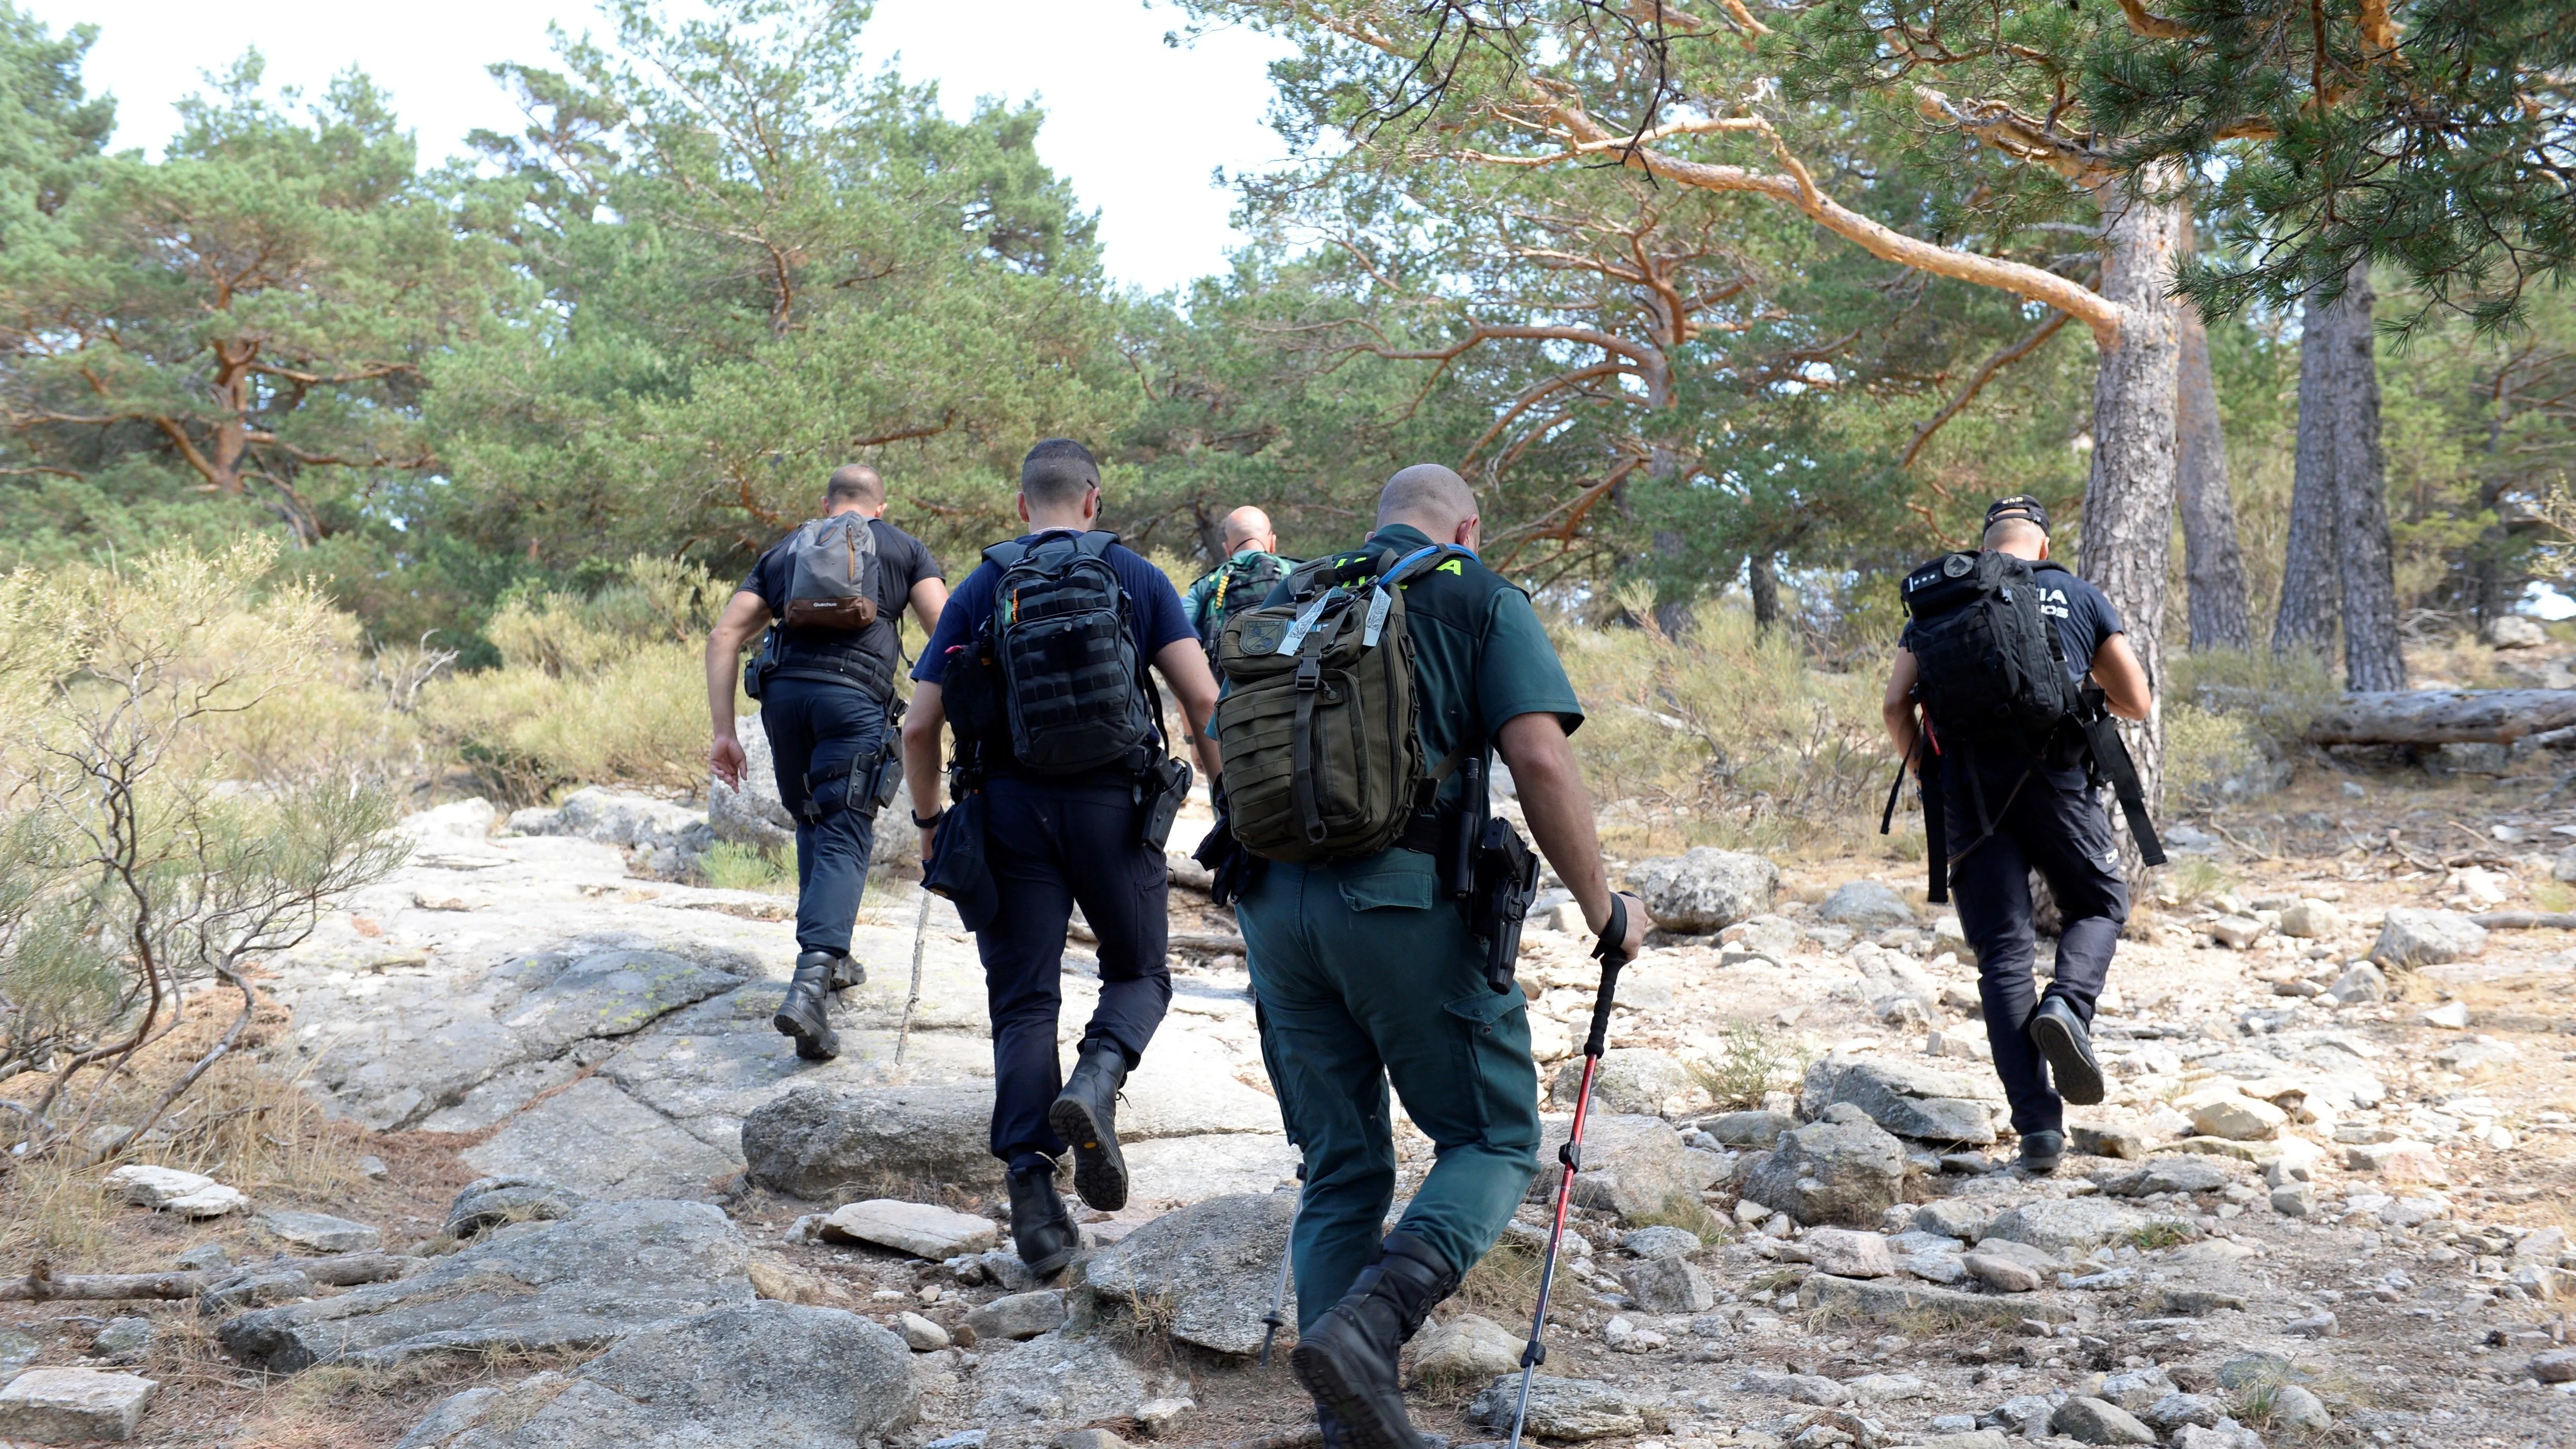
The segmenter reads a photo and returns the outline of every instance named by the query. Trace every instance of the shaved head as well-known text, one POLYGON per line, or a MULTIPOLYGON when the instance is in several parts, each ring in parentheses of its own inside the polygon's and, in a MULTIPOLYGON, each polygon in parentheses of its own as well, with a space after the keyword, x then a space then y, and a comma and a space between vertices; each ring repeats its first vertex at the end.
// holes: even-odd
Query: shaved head
POLYGON ((1377 522, 1380 528, 1399 523, 1414 526, 1436 541, 1452 538, 1459 526, 1478 515, 1478 505, 1471 490, 1457 472, 1439 464, 1417 464, 1398 471, 1386 483, 1379 498, 1377 522))
POLYGON ((1276 537, 1271 521, 1263 510, 1252 506, 1243 506, 1229 513, 1222 522, 1222 535, 1225 549, 1229 555, 1248 547, 1258 547, 1265 551, 1275 551, 1276 537))
POLYGON ((881 476, 869 465, 855 463, 840 468, 830 476, 825 493, 826 507, 850 504, 873 508, 885 502, 885 489, 881 476))
POLYGON ((1999 519, 1988 527, 1983 534, 1982 545, 1986 551, 2006 553, 2032 561, 2047 557, 2050 539, 2047 531, 2027 518, 2007 516, 1999 519))

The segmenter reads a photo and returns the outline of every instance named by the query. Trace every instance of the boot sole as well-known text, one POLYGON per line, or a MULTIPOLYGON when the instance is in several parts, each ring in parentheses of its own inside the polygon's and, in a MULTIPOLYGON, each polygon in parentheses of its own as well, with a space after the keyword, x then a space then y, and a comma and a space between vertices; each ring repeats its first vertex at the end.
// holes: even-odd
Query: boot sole
POLYGON ((1374 1394, 1355 1388, 1329 1351, 1317 1344, 1302 1341, 1289 1352, 1291 1371, 1305 1390, 1336 1417, 1346 1444, 1353 1449, 1425 1449, 1424 1439, 1408 1421, 1389 1426, 1376 1412, 1374 1394))
POLYGON ((2051 1016, 2042 1015, 2033 1017, 2030 1030, 2034 1044, 2049 1062, 2057 1091, 2067 1103, 2086 1106, 2101 1104, 2105 1096, 2105 1083, 2099 1065, 2089 1057, 2065 1023, 2051 1016))
POLYGON ((1074 1155, 1074 1186, 1084 1202, 1096 1210, 1114 1212, 1124 1207, 1129 1195, 1129 1178, 1113 1128, 1097 1121, 1088 1105, 1071 1097, 1059 1097, 1049 1108, 1049 1126, 1072 1147, 1074 1155))
POLYGON ((773 1017, 773 1026, 781 1034, 793 1039, 797 1056, 806 1060, 825 1061, 835 1059, 839 1054, 836 1032, 827 1027, 818 1034, 811 1033, 804 1025, 782 1011, 773 1017))

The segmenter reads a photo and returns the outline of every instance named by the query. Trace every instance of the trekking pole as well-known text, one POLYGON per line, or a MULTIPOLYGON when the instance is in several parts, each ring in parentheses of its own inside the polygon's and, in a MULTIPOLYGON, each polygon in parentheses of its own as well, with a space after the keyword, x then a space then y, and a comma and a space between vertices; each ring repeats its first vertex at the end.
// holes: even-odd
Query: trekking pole
POLYGON ((911 964, 910 986, 900 1025, 894 1061, 898 1065, 902 1062, 915 1009, 920 998, 923 960, 927 924, 932 895, 924 888, 918 914, 911 964))
POLYGON ((1269 1312, 1264 1318, 1265 1332, 1259 1359, 1260 1366, 1266 1369, 1277 1334, 1284 1325, 1284 1302, 1291 1272, 1293 1233, 1297 1217, 1302 1214, 1306 1169, 1302 1161, 1296 1173, 1299 1185, 1298 1200, 1289 1223, 1290 1243, 1284 1243, 1280 1267, 1269 1312))
POLYGON ((1535 1370, 1546 1358, 1543 1335, 1559 1247, 1568 1216, 1572 1184, 1580 1168, 1582 1141, 1596 1069, 1603 1055, 1618 973, 1626 961, 1624 945, 1628 927, 1628 912, 1623 899, 1614 892, 1608 922, 1593 954, 1602 964, 1601 978, 1583 1052, 1584 1064, 1568 1140, 1558 1153, 1564 1168, 1556 1194, 1553 1222, 1546 1247, 1532 1332, 1521 1357, 1522 1372, 1509 1449, 1519 1449, 1535 1370))

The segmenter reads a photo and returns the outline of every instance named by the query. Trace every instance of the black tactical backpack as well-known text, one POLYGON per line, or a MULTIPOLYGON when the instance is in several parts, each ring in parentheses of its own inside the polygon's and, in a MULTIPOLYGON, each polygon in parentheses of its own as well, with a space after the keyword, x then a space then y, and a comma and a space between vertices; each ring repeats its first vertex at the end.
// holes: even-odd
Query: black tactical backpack
POLYGON ((1291 564, 1274 554, 1263 552, 1229 559, 1215 570, 1216 582, 1207 599, 1198 627, 1199 640, 1213 664, 1216 658, 1223 624, 1229 610, 1259 608, 1276 584, 1289 573, 1291 564))
POLYGON ((1011 751, 1019 766, 1040 774, 1073 774, 1127 762, 1141 769, 1159 755, 1159 703, 1144 672, 1130 621, 1130 604, 1105 553, 1114 533, 1048 534, 1031 543, 1015 541, 994 545, 983 553, 999 570, 994 607, 987 625, 989 654, 998 671, 1011 751))
POLYGON ((2039 573, 2066 570, 2051 561, 2033 563, 2004 552, 1952 553, 1918 567, 1905 578, 1901 593, 1912 620, 1905 639, 1918 664, 1918 697, 1941 739, 2039 746, 2077 710, 2078 698, 2057 628, 2042 607, 2039 573))

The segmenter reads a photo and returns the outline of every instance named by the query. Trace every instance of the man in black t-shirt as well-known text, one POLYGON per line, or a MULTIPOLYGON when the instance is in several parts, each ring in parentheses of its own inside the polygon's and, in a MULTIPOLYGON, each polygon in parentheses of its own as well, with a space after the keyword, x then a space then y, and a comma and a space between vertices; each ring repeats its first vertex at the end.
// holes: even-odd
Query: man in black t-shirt
MULTIPOLYGON (((865 967, 848 956, 852 932, 873 849, 876 775, 893 758, 887 734, 903 611, 909 606, 927 634, 935 629, 948 597, 939 567, 922 542, 884 520, 885 488, 875 470, 855 463, 832 474, 823 500, 825 517, 856 513, 867 518, 877 551, 875 622, 859 631, 779 626, 762 658, 760 722, 770 742, 780 798, 795 817, 799 887, 797 938, 800 952, 790 987, 773 1023, 807 1059, 828 1060, 838 1052, 826 1010, 830 992, 863 982, 865 967)), ((771 619, 783 619, 793 574, 792 535, 762 554, 709 635, 706 658, 708 696, 714 736, 709 758, 716 777, 738 788, 746 761, 733 717, 737 671, 742 650, 771 619)))
MULTIPOLYGON (((2089 1024, 2129 908, 2129 890, 2107 815, 2092 789, 2082 732, 2069 722, 2028 749, 1969 744, 1942 736, 1934 720, 1932 738, 1941 750, 1941 799, 1926 806, 1945 810, 1950 887, 1964 934, 1977 957, 1982 1005, 1993 1057, 2021 1143, 2020 1165, 2036 1174, 2054 1171, 2064 1151, 2064 1104, 2093 1105, 2105 1099, 2102 1072, 2089 1044, 2089 1024), (2054 975, 2043 997, 2033 977, 2035 934, 2029 876, 2034 869, 2046 880, 2063 919, 2054 975)), ((2097 587, 2054 565, 2034 575, 2040 609, 2056 628, 2069 674, 2098 686, 2111 715, 2141 721, 2152 709, 2152 687, 2128 642, 2117 610, 2097 587)), ((2035 498, 2002 499, 1990 507, 1982 547, 2035 562, 2049 559, 2048 517, 2035 498)), ((1911 760, 1921 735, 1914 695, 1919 670, 1909 625, 1882 699, 1886 729, 1901 757, 1911 760)))

